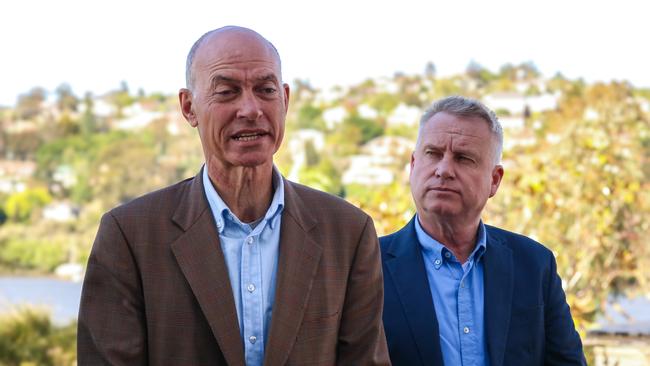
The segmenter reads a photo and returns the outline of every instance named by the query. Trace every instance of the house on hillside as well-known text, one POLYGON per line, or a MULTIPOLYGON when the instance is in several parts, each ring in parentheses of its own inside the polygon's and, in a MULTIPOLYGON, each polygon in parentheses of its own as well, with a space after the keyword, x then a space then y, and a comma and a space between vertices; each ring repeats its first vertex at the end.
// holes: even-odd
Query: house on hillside
POLYGON ((394 126, 398 125, 417 126, 421 117, 422 113, 421 109, 416 107, 407 105, 401 102, 391 113, 387 120, 388 124, 394 126))
POLYGON ((287 176, 288 179, 299 182, 299 175, 300 171, 307 163, 307 145, 310 143, 316 153, 321 153, 325 145, 325 136, 323 132, 313 129, 303 129, 293 132, 287 146, 293 158, 292 166, 287 176))
POLYGON ((343 122, 343 120, 347 117, 348 113, 346 109, 340 105, 336 107, 330 108, 323 111, 322 117, 325 122, 328 129, 333 129, 338 125, 343 122))
POLYGON ((517 92, 499 92, 486 95, 483 99, 483 102, 491 109, 495 111, 506 111, 512 115, 519 116, 525 115, 527 112, 542 112, 548 110, 552 110, 557 107, 559 96, 558 94, 545 94, 532 96, 528 96, 517 92))
POLYGON ((26 187, 26 183, 33 175, 36 170, 36 163, 32 161, 2 160, 0 160, 0 192, 10 193, 23 191, 26 187))
POLYGON ((403 137, 395 136, 381 136, 367 142, 362 148, 362 154, 351 156, 349 166, 342 175, 342 183, 346 185, 350 184, 373 185, 384 185, 392 183, 396 178, 400 174, 404 171, 404 166, 408 164, 408 157, 414 147, 415 142, 403 137))
POLYGON ((125 118, 115 121, 115 126, 117 129, 128 130, 140 129, 145 127, 151 123, 154 120, 162 117, 164 113, 157 111, 146 110, 140 103, 137 102, 123 109, 123 113, 125 118))
POLYGON ((79 208, 73 205, 68 202, 61 201, 57 201, 50 204, 44 207, 42 213, 43 218, 46 220, 58 222, 69 222, 74 220, 78 218, 80 212, 79 208))

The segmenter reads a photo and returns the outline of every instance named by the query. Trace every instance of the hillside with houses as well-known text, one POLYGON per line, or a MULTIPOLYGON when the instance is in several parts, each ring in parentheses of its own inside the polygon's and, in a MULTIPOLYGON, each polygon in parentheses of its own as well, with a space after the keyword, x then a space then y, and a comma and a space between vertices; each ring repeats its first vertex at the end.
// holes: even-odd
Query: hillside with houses
MULTIPOLYGON (((495 110, 505 130, 503 163, 506 173, 498 195, 489 202, 485 222, 529 235, 553 249, 576 322, 582 332, 591 328, 615 293, 632 297, 650 294, 650 247, 647 240, 650 230, 650 89, 639 89, 623 81, 591 84, 557 75, 542 76, 532 64, 506 65, 496 72, 471 63, 463 74, 438 78, 432 63, 420 74, 366 80, 360 84, 321 90, 302 80, 294 80, 283 146, 276 156, 276 164, 286 177, 342 197, 371 214, 380 235, 393 232, 414 215, 408 183, 410 155, 415 143, 420 115, 432 101, 452 93, 478 98, 495 110)), ((53 274, 80 279, 102 212, 142 194, 197 174, 203 160, 198 136, 180 114, 176 95, 132 90, 125 84, 105 95, 76 96, 66 84, 50 92, 37 87, 21 95, 14 106, 0 108, 0 269, 5 273, 53 274)))

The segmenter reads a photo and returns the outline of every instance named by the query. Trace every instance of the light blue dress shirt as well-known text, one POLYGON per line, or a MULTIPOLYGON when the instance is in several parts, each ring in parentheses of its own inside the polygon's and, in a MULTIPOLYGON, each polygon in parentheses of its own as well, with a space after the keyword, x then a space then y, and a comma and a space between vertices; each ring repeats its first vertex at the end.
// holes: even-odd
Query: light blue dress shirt
POLYGON ((282 177, 274 166, 273 179, 274 194, 270 205, 265 215, 260 221, 251 224, 243 223, 234 215, 215 190, 208 176, 206 166, 203 170, 204 189, 217 227, 222 250, 224 254, 237 311, 241 335, 244 346, 246 365, 263 365, 264 351, 270 325, 274 300, 282 213, 284 205, 284 190, 282 177))
POLYGON ((415 223, 416 234, 421 247, 428 279, 439 327, 440 341, 444 364, 448 366, 490 366, 484 328, 484 281, 482 256, 486 249, 486 233, 484 224, 480 222, 478 231, 476 247, 465 263, 461 264, 456 258, 452 252, 430 236, 423 229, 418 218, 415 223))

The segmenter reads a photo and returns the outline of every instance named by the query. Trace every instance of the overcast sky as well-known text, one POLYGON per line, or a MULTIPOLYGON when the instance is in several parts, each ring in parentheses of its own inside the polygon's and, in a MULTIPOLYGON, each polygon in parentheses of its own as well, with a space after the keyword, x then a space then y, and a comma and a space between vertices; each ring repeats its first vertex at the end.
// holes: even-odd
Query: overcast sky
POLYGON ((174 2, 141 0, 22 0, 2 3, 0 22, 0 105, 13 105, 18 95, 38 85, 51 91, 66 81, 79 96, 88 91, 98 94, 117 88, 124 79, 133 91, 142 88, 147 92, 176 93, 184 84, 184 63, 187 52, 194 41, 207 30, 230 24, 251 27, 274 43, 282 56, 285 82, 297 78, 309 80, 313 86, 325 88, 334 85, 349 85, 371 77, 391 76, 396 72, 421 73, 429 60, 435 63, 439 76, 462 72, 472 59, 495 72, 502 64, 533 61, 546 77, 559 71, 571 78, 583 77, 588 81, 628 80, 638 87, 650 87, 650 2, 646 0, 589 1, 567 0, 414 1, 410 0, 386 1, 331 0, 323 1, 238 0, 224 1, 179 0, 174 2))

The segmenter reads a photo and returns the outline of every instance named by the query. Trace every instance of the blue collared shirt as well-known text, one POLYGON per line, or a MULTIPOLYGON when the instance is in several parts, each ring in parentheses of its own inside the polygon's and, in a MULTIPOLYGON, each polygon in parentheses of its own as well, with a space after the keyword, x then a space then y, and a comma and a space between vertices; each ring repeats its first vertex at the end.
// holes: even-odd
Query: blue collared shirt
POLYGON ((270 205, 264 217, 255 225, 243 223, 234 215, 215 190, 208 176, 206 166, 203 170, 204 189, 217 227, 222 250, 224 254, 237 311, 241 335, 244 346, 246 365, 263 365, 264 351, 269 329, 274 299, 280 236, 281 218, 284 205, 284 190, 282 177, 275 167, 273 171, 273 184, 275 191, 270 205))
POLYGON ((482 256, 486 249, 486 232, 483 222, 479 224, 476 247, 465 263, 461 264, 456 258, 452 252, 425 232, 420 224, 418 215, 415 225, 416 234, 421 247, 439 327, 440 341, 444 364, 451 366, 490 366, 484 329, 484 281, 482 256))

